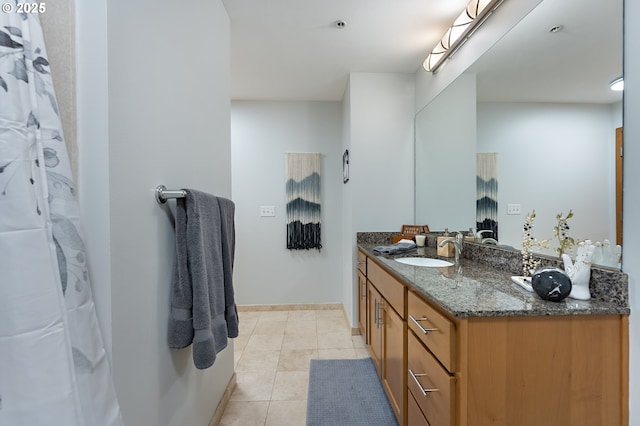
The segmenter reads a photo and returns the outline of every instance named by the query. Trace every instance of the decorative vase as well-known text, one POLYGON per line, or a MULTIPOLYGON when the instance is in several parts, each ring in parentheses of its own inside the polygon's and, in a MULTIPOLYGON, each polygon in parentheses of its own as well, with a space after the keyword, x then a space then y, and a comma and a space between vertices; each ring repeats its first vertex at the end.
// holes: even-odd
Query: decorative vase
POLYGON ((562 270, 558 268, 543 268, 536 271, 531 278, 531 285, 535 292, 544 300, 558 302, 564 300, 571 293, 572 285, 570 277, 562 270))

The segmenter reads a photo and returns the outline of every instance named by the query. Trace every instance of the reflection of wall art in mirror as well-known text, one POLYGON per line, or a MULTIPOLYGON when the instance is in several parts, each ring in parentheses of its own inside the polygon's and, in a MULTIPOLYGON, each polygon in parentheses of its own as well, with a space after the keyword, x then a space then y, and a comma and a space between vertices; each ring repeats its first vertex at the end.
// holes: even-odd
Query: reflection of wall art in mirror
POLYGON ((477 188, 476 213, 476 227, 478 232, 483 231, 491 231, 491 237, 497 241, 498 239, 498 190, 497 167, 497 153, 476 153, 477 171, 477 177, 476 184, 477 188))

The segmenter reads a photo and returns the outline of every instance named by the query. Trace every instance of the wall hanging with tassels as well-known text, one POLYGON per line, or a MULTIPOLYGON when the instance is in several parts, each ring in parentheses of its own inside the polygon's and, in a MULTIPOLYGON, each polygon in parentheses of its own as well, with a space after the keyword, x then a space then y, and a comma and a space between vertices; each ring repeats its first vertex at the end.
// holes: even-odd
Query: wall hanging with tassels
POLYGON ((285 153, 286 167, 287 224, 287 249, 297 250, 306 249, 321 249, 321 225, 320 216, 321 206, 320 183, 320 153, 285 153))

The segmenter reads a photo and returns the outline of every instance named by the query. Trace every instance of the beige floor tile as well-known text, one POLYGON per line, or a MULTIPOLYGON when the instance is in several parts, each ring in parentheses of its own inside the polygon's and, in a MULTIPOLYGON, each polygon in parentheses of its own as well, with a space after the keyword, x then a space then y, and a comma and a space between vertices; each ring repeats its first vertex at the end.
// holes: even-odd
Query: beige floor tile
POLYGON ((337 331, 336 332, 326 333, 318 333, 318 349, 327 349, 338 348, 353 349, 352 337, 350 333, 346 331, 341 332, 337 331))
POLYGON ((284 339, 282 345, 282 350, 305 349, 318 349, 318 344, 317 335, 305 334, 301 335, 295 334, 285 334, 284 339))
POLYGON ((239 336, 247 336, 251 335, 258 321, 257 319, 254 319, 250 320, 245 320, 247 321, 240 320, 239 323, 239 336))
POLYGON ((356 359, 357 358, 366 358, 370 357, 370 353, 368 349, 366 348, 355 348, 356 359))
POLYGON ((292 321, 288 320, 286 324, 285 330, 285 334, 291 334, 300 335, 311 334, 315 335, 317 332, 317 322, 314 320, 310 320, 292 321))
POLYGON ((268 401, 253 402, 229 401, 220 422, 218 426, 264 426, 266 419, 269 405, 268 401))
POLYGON ((353 359, 357 358, 356 355, 355 349, 352 348, 348 349, 319 349, 318 351, 319 359, 353 359))
POLYGON ((331 319, 317 319, 317 327, 318 333, 327 333, 338 332, 348 330, 350 330, 346 320, 337 318, 331 319))
POLYGON ((365 348, 367 347, 363 336, 361 335, 354 335, 356 336, 352 336, 352 343, 354 348, 365 348))
POLYGON ((302 400, 307 398, 309 379, 309 373, 305 371, 280 371, 276 373, 276 375, 271 400, 302 400))
POLYGON ((306 422, 307 400, 297 400, 295 401, 271 401, 269 406, 265 426, 305 426, 306 422))
POLYGON ((240 359, 243 353, 243 351, 234 351, 234 370, 236 369, 240 359))
POLYGON ((316 321, 316 311, 310 310, 300 310, 298 311, 289 311, 288 320, 286 320, 290 322, 295 321, 316 321))
POLYGON ((240 334, 239 336, 233 339, 234 343, 234 351, 243 351, 251 335, 249 334, 240 334))
POLYGON ((289 311, 263 311, 261 313, 259 321, 286 321, 288 317, 289 311))
POLYGON ((317 349, 298 349, 294 350, 285 350, 281 351, 277 371, 308 371, 311 359, 317 359, 319 355, 317 349))
POLYGON ((250 320, 256 320, 260 319, 261 311, 239 311, 238 314, 239 321, 242 322, 250 320))
POLYGON ((264 351, 273 350, 280 350, 282 346, 284 335, 282 334, 255 334, 255 333, 251 335, 245 347, 245 350, 257 351, 266 350, 264 351))
POLYGON ((279 359, 280 351, 253 351, 245 349, 242 354, 236 367, 236 371, 276 371, 279 359))
POLYGON ((316 315, 316 319, 318 320, 325 319, 338 319, 342 320, 345 319, 345 315, 343 311, 341 310, 317 310, 315 311, 316 315))
POLYGON ((259 321, 255 327, 253 331, 253 335, 269 335, 280 334, 280 335, 284 334, 286 321, 259 321))
POLYGON ((236 386, 230 397, 231 401, 268 401, 271 399, 276 373, 275 371, 265 370, 267 371, 258 371, 236 372, 236 386))

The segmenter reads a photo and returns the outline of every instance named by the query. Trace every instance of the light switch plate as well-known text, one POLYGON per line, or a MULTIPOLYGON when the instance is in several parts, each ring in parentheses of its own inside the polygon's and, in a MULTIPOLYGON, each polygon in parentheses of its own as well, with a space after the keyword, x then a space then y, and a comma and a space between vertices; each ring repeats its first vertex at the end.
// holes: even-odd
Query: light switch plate
POLYGON ((275 206, 260 206, 260 217, 275 217, 275 206))
POLYGON ((507 204, 507 215, 520 215, 521 213, 521 205, 519 204, 507 204))

